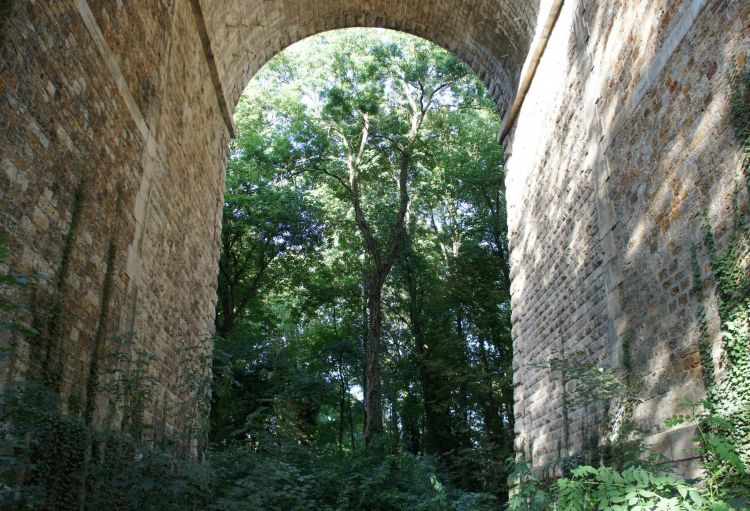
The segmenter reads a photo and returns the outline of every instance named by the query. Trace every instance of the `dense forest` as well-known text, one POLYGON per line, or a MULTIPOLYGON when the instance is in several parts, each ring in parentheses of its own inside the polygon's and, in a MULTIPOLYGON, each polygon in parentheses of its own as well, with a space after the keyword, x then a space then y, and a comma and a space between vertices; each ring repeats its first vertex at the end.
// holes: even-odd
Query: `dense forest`
POLYGON ((424 41, 394 34, 384 38, 373 32, 346 32, 338 36, 318 37, 273 59, 251 83, 236 113, 238 135, 230 148, 220 269, 214 397, 211 418, 211 441, 218 445, 240 447, 265 458, 284 460, 286 448, 317 461, 333 456, 337 464, 388 462, 391 471, 405 463, 426 464, 442 474, 441 484, 499 502, 506 494, 503 462, 511 455, 513 434, 509 282, 502 149, 493 141, 500 127, 492 100, 467 67, 449 54, 424 41))

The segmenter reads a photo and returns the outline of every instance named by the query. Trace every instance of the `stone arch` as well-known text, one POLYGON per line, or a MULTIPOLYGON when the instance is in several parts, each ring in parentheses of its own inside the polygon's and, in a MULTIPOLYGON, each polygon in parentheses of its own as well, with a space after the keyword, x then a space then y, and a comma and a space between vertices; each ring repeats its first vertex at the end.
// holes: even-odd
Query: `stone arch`
POLYGON ((268 60, 293 43, 324 31, 357 27, 377 27, 397 30, 421 37, 445 48, 467 63, 486 85, 502 113, 506 111, 513 98, 535 29, 540 1, 523 2, 512 0, 503 2, 419 0, 407 2, 395 0, 337 0, 311 3, 298 0, 275 2, 251 0, 233 0, 222 2, 202 2, 201 8, 226 100, 231 111, 246 83, 268 60))
MULTIPOLYGON (((134 350, 155 354, 154 371, 165 384, 151 417, 180 428, 179 419, 157 416, 171 402, 179 401, 179 380, 185 349, 212 331, 226 146, 232 129, 230 116, 248 80, 264 63, 291 44, 319 32, 352 27, 384 27, 416 35, 442 46, 466 62, 485 83, 502 113, 509 109, 535 32, 540 1, 504 0, 138 0, 114 3, 106 0, 68 0, 52 3, 25 2, 15 1, 0 48, 0 82, 3 86, 2 161, 15 193, 3 198, 3 233, 8 238, 15 269, 43 272, 56 284, 45 287, 49 302, 59 304, 64 323, 42 326, 62 367, 60 387, 65 397, 86 403, 98 398, 86 395, 91 387, 89 368, 109 351, 122 349, 122 339, 133 334, 134 350)), ((108 414, 106 397, 95 403, 100 421, 108 414)), ((17 376, 35 364, 31 353, 15 370, 17 376)))
POLYGON ((164 383, 150 416, 180 430, 185 426, 171 404, 179 401, 181 356, 212 327, 222 203, 223 171, 233 109, 243 87, 258 68, 287 45, 321 31, 357 26, 383 26, 426 38, 456 53, 483 79, 504 113, 518 90, 529 93, 511 133, 507 175, 512 287, 517 448, 532 452, 537 463, 550 463, 601 425, 580 409, 572 414, 567 446, 559 377, 538 367, 560 350, 582 352, 587 360, 619 367, 627 357, 634 373, 646 375, 643 402, 633 414, 643 431, 671 457, 679 458, 691 430, 664 432, 664 422, 684 395, 701 398, 702 384, 695 310, 702 305, 692 291, 690 248, 701 241, 704 210, 717 228, 731 226, 735 168, 742 152, 729 122, 728 82, 735 67, 748 65, 750 4, 742 0, 186 0, 58 0, 51 2, 12 0, 8 17, 0 20, 0 231, 12 255, 5 264, 14 271, 45 273, 50 281, 17 299, 35 304, 21 319, 39 325, 43 336, 11 363, 0 360, 0 383, 34 370, 34 350, 42 346, 62 369, 61 393, 86 404, 96 399, 98 414, 107 415, 107 396, 87 395, 92 364, 132 331, 138 350, 152 352, 158 360, 152 369, 164 383))

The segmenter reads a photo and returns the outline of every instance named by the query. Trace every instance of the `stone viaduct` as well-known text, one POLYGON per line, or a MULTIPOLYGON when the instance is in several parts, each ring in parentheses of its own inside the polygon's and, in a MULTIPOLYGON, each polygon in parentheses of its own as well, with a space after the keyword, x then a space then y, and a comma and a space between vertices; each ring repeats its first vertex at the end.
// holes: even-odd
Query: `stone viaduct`
POLYGON ((17 295, 30 306, 23 316, 43 333, 29 343, 4 333, 20 354, 1 368, 5 382, 35 371, 35 364, 59 373, 61 391, 68 403, 91 403, 101 421, 107 413, 107 397, 91 395, 91 378, 103 379, 102 353, 120 348, 127 336, 131 353, 147 351, 156 355, 152 368, 162 382, 155 409, 162 409, 179 394, 186 349, 212 332, 226 147, 232 132, 232 112, 246 83, 263 64, 290 44, 321 31, 350 27, 386 27, 418 35, 449 49, 469 64, 486 84, 506 121, 508 207, 512 250, 517 446, 533 453, 536 463, 547 463, 600 429, 603 414, 574 409, 567 428, 563 423, 560 379, 538 365, 563 352, 631 371, 643 378, 642 396, 633 416, 649 439, 672 458, 681 458, 682 431, 665 431, 664 423, 682 396, 700 396, 703 391, 697 343, 698 296, 693 290, 691 246, 701 251, 704 216, 719 230, 730 221, 739 145, 728 122, 728 76, 750 53, 750 1, 732 0, 3 0, 0 27, 0 231, 11 253, 1 269, 46 275, 48 279, 17 295))

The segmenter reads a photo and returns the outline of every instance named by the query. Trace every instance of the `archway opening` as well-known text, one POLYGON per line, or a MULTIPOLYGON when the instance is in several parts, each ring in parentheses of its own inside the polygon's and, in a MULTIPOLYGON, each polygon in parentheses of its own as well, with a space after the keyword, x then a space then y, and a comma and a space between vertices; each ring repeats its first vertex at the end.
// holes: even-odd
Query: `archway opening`
MULTIPOLYGON (((375 484, 366 500, 373 506, 397 490, 392 507, 435 499, 438 507, 471 500, 478 510, 504 502, 507 494, 504 462, 512 453, 513 431, 509 277, 502 149, 495 142, 500 123, 492 97, 463 62, 427 41, 391 31, 357 30, 330 32, 305 41, 276 56, 251 82, 235 113, 237 138, 230 145, 216 326, 218 333, 211 438, 219 460, 226 450, 267 472, 289 465, 319 485, 331 473, 348 482, 338 489, 328 488, 326 498, 349 498, 354 509, 364 505, 362 481, 375 480, 382 469, 391 474, 387 482, 375 484), (401 487, 408 479, 415 485, 410 491, 401 487)), ((254 472, 241 476, 257 498, 269 503, 281 487, 263 488, 264 475, 254 472)), ((306 507, 326 507, 326 501, 309 496, 306 507)))
MULTIPOLYGON (((747 224, 735 217, 745 192, 730 176, 739 158, 745 171, 746 126, 728 129, 730 110, 748 110, 743 99, 747 60, 745 3, 696 0, 679 4, 545 1, 419 0, 277 0, 179 0, 116 2, 77 0, 69 2, 3 2, 0 41, 0 161, 2 234, 8 237, 9 269, 46 275, 47 280, 10 274, 2 277, 25 308, 3 297, 3 356, 2 388, 19 391, 20 402, 3 397, 4 417, 32 419, 31 427, 2 447, 2 508, 10 497, 13 507, 42 480, 51 489, 46 507, 29 495, 31 508, 108 508, 145 480, 150 507, 174 505, 188 469, 161 448, 168 447, 189 459, 201 437, 196 421, 206 409, 192 397, 206 394, 200 370, 207 367, 205 344, 193 342, 212 325, 223 185, 222 162, 234 108, 247 78, 288 44, 318 32, 350 26, 384 26, 422 35, 459 54, 506 104, 519 81, 524 60, 533 64, 547 32, 552 38, 536 79, 515 134, 512 181, 523 197, 510 207, 514 247, 515 328, 519 341, 516 378, 517 447, 541 466, 571 467, 555 460, 582 461, 569 447, 591 437, 589 403, 598 393, 583 396, 568 375, 601 371, 595 362, 608 360, 645 384, 645 402, 624 408, 647 436, 690 464, 696 458, 675 453, 694 426, 664 432, 663 420, 678 409, 673 390, 687 381, 694 396, 728 385, 738 372, 711 373, 721 349, 745 343, 745 326, 737 342, 735 311, 722 306, 706 338, 702 291, 713 281, 721 284, 707 295, 721 298, 739 259, 712 271, 701 263, 728 261, 712 234, 747 224), (585 364, 547 364, 556 351, 583 352, 585 364), (707 237, 699 224, 705 210, 712 228, 707 237), (14 384, 28 375, 40 377, 28 386, 14 384), (155 467, 163 484, 154 490, 155 467), (92 477, 105 468, 104 484, 92 477), (549 7, 550 15, 533 23, 549 7)), ((743 470, 727 449, 729 464, 718 468, 726 482, 743 470)), ((202 482, 190 478, 193 495, 208 492, 202 482)), ((687 488, 677 482, 666 489, 674 499, 687 488)), ((521 472, 537 498, 532 474, 521 472)), ((735 406, 730 393, 716 403, 735 406)), ((9 440, 20 425, 7 422, 9 440)), ((691 488, 689 497, 705 495, 701 488, 691 488)), ((746 425, 746 414, 729 418, 746 425)))

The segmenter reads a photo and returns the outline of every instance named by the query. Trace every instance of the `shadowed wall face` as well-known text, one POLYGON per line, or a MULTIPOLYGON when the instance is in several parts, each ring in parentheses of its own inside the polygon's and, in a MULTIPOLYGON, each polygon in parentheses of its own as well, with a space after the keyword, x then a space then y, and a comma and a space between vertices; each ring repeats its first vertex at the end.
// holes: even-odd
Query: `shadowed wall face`
MULTIPOLYGON (((39 342, 28 344, 14 338, 20 355, 2 369, 5 381, 53 368, 68 403, 96 402, 96 420, 117 425, 117 411, 104 391, 91 395, 89 377, 92 362, 103 368, 97 378, 106 381, 111 352, 154 354, 149 370, 162 382, 146 416, 181 431, 189 417, 179 416, 180 372, 195 364, 196 347, 212 330, 226 152, 234 106, 249 78, 269 59, 290 44, 321 31, 358 26, 384 26, 421 36, 449 49, 469 64, 487 85, 502 115, 512 102, 530 49, 555 2, 514 0, 165 0, 32 2, 16 0, 0 46, 0 230, 13 254, 7 265, 15 271, 37 272, 50 277, 32 293, 22 292, 17 298, 32 305, 24 317, 42 332, 39 342)), ((533 449, 537 462, 548 462, 600 431, 603 409, 573 410, 566 428, 560 413, 561 388, 554 374, 535 367, 562 350, 618 367, 623 364, 623 335, 630 333, 633 370, 646 375, 648 399, 636 412, 636 418, 656 434, 661 415, 673 411, 676 386, 688 381, 691 393, 701 393, 692 320, 696 303, 684 281, 691 273, 688 245, 700 237, 697 219, 708 206, 714 222, 724 221, 738 149, 727 124, 726 73, 747 46, 747 6, 739 0, 631 2, 567 0, 562 9, 511 139, 508 184, 512 256, 518 446, 533 449)))

